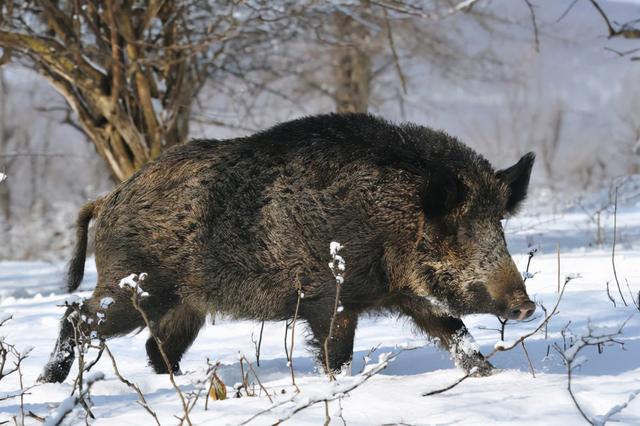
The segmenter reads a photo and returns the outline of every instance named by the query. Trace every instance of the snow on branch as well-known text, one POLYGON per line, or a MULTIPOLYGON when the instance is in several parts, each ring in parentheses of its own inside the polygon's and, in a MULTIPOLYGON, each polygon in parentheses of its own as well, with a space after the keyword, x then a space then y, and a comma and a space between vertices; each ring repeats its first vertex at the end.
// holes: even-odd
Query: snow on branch
POLYGON ((44 419, 43 426, 56 426, 62 423, 64 419, 76 406, 81 405, 85 398, 88 397, 90 389, 95 383, 105 378, 104 374, 100 372, 90 374, 90 376, 86 378, 86 388, 80 395, 72 395, 61 402, 53 413, 44 419))
POLYGON ((147 278, 147 274, 143 272, 139 276, 136 274, 132 274, 120 280, 119 285, 120 289, 121 288, 129 287, 135 290, 138 297, 146 297, 150 295, 140 287, 140 282, 142 282, 147 278))
POLYGON ((401 353, 405 351, 415 349, 411 347, 404 348, 404 347, 395 352, 385 353, 380 354, 377 363, 365 366, 362 372, 354 376, 349 377, 345 376, 322 385, 312 391, 305 391, 297 393, 286 399, 276 402, 266 409, 258 412, 252 416, 240 423, 240 425, 245 425, 251 422, 258 417, 268 413, 272 413, 278 411, 282 413, 274 423, 275 425, 290 419, 296 414, 301 411, 322 402, 328 402, 343 398, 351 392, 382 371, 401 353))
MULTIPOLYGON (((19 405, 20 411, 20 423, 24 424, 25 413, 24 410, 24 398, 35 385, 24 387, 22 364, 26 358, 28 358, 34 347, 27 347, 22 350, 18 350, 15 345, 10 343, 5 340, 4 336, 0 336, 0 380, 17 372, 17 377, 19 386, 19 390, 0 394, 0 401, 16 398, 20 399, 19 405), (10 361, 14 366, 9 366, 10 361)), ((0 315, 0 328, 14 317, 10 314, 5 313, 0 315)), ((17 416, 13 419, 18 424, 17 416)))
POLYGON ((640 387, 629 394, 627 401, 616 405, 609 410, 604 415, 594 416, 589 416, 580 405, 573 391, 572 382, 573 372, 587 362, 587 358, 579 354, 585 348, 591 346, 596 346, 600 347, 608 343, 614 343, 622 346, 624 344, 618 339, 622 336, 623 329, 628 321, 628 319, 618 325, 614 326, 598 326, 589 322, 588 325, 587 333, 572 340, 568 348, 564 349, 555 344, 554 348, 561 356, 567 368, 567 389, 576 407, 584 419, 591 424, 597 426, 603 425, 610 420, 612 416, 619 413, 626 408, 631 401, 640 393, 640 387))

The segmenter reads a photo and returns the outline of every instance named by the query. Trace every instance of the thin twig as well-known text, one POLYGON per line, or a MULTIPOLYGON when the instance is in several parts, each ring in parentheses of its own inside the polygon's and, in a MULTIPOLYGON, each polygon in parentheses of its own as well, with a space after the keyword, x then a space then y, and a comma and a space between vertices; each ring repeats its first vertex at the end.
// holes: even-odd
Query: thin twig
POLYGON ((613 234, 612 253, 611 257, 612 265, 614 276, 619 293, 625 307, 628 305, 623 295, 618 278, 615 261, 615 256, 617 228, 617 216, 618 194, 618 189, 617 185, 615 189, 614 208, 614 218, 613 216, 614 221, 613 234))
POLYGON ((78 367, 78 373, 75 379, 72 394, 78 389, 78 394, 76 403, 82 406, 90 419, 95 419, 95 417, 84 397, 85 395, 89 396, 89 391, 85 392, 83 390, 85 366, 85 355, 91 343, 90 337, 86 336, 82 329, 82 324, 84 323, 83 316, 81 312, 80 305, 76 302, 69 305, 65 302, 67 305, 72 307, 74 311, 67 319, 72 325, 75 347, 77 351, 78 367))
POLYGON ((469 372, 447 387, 432 391, 423 393, 422 396, 430 396, 438 394, 443 393, 455 387, 465 380, 472 376, 476 371, 475 366, 473 369, 469 371, 469 372))
POLYGON ((395 65, 396 71, 400 80, 402 89, 404 94, 407 95, 407 90, 406 79, 401 66, 395 44, 391 25, 386 8, 383 8, 383 10, 385 21, 389 46, 392 53, 393 60, 395 65))
POLYGON ((573 1, 567 8, 559 17, 555 22, 556 23, 558 23, 565 18, 575 5, 578 1, 579 0, 573 0, 573 1))
POLYGON ((189 408, 184 396, 176 382, 174 377, 173 368, 163 347, 163 344, 161 340, 154 331, 150 321, 146 313, 139 303, 139 298, 143 291, 139 284, 144 281, 146 274, 142 273, 137 277, 138 280, 132 288, 132 293, 131 300, 135 309, 139 312, 142 318, 157 346, 167 369, 170 381, 181 401, 183 408, 184 418, 180 419, 181 423, 185 420, 189 426, 193 425, 188 415, 189 408))
POLYGON ((257 342, 254 341, 255 348, 256 362, 258 367, 260 367, 260 358, 261 346, 265 321, 263 319, 261 322, 261 326, 259 336, 259 338, 257 342))
POLYGON ((617 307, 617 305, 615 301, 611 295, 610 293, 609 286, 609 281, 606 281, 606 292, 609 299, 612 303, 614 307, 617 307))
POLYGON ((238 425, 245 425, 251 422, 258 417, 271 412, 285 405, 293 402, 294 405, 285 416, 281 417, 272 424, 277 425, 291 418, 298 412, 317 404, 321 402, 338 400, 346 396, 352 391, 362 385, 372 377, 384 370, 387 366, 403 352, 417 349, 418 347, 404 348, 400 348, 397 352, 381 354, 377 364, 369 366, 369 368, 356 376, 351 377, 348 383, 333 382, 332 392, 328 395, 318 395, 318 394, 306 396, 302 394, 295 394, 283 400, 276 402, 269 407, 252 415, 238 425))
POLYGON ((529 0, 524 0, 529 10, 533 28, 534 35, 535 47, 536 52, 540 52, 539 45, 539 41, 538 26, 537 24, 535 12, 533 6, 529 0))
POLYGON ((71 396, 60 404, 56 410, 51 415, 44 419, 44 423, 50 425, 60 425, 67 415, 88 396, 91 388, 97 381, 104 380, 104 374, 100 373, 96 373, 91 375, 87 380, 86 389, 84 390, 82 395, 75 396, 71 396), (72 404, 67 404, 66 401, 72 398, 72 404))
POLYGON ((640 310, 640 290, 638 293, 638 298, 637 302, 636 299, 630 287, 629 283, 627 279, 625 279, 625 280, 632 302, 637 309, 640 310))
POLYGON ((324 343, 325 367, 331 381, 335 380, 335 376, 330 366, 329 353, 329 343, 333 337, 333 331, 340 302, 341 285, 344 279, 341 271, 344 271, 345 265, 344 260, 338 253, 342 247, 338 242, 332 242, 330 246, 330 252, 332 256, 332 261, 330 264, 330 268, 335 279, 336 285, 336 291, 333 309, 328 334, 325 339, 324 343))
MULTIPOLYGON (((530 267, 532 259, 535 255, 537 253, 538 249, 534 247, 529 250, 528 255, 527 263, 525 272, 523 274, 523 284, 525 284, 528 279, 534 275, 530 275, 530 267)), ((498 330, 500 334, 500 340, 504 341, 505 337, 505 333, 506 327, 508 323, 508 319, 504 317, 504 319, 499 316, 496 316, 500 324, 500 329, 498 330)))
POLYGON ((560 279, 561 271, 560 252, 560 246, 558 242, 557 245, 557 292, 560 293, 560 284, 561 280, 560 279))
POLYGON ((527 359, 529 368, 531 373, 534 379, 536 377, 534 368, 527 350, 525 345, 524 340, 521 343, 526 359, 527 359))
POLYGON ((594 6, 605 22, 606 25, 609 33, 609 37, 613 37, 617 34, 616 30, 613 28, 607 16, 599 5, 595 0, 590 0, 591 4, 594 6))
MULTIPOLYGON (((294 315, 291 327, 291 344, 289 352, 288 350, 289 356, 288 363, 290 370, 291 377, 292 383, 295 388, 296 392, 300 392, 300 390, 296 383, 295 378, 293 362, 293 354, 295 338, 295 328, 299 311, 300 304, 303 294, 300 280, 298 281, 297 296, 296 309, 295 307, 294 315)), ((285 344, 286 347, 286 341, 285 344)))
POLYGON ((608 421, 610 417, 626 408, 628 402, 634 399, 637 394, 640 394, 640 389, 631 393, 627 402, 620 406, 616 406, 609 410, 605 416, 590 418, 579 403, 572 389, 572 384, 573 370, 581 366, 584 361, 578 355, 583 348, 590 346, 597 346, 599 349, 603 344, 611 342, 623 345, 623 343, 616 338, 622 335, 622 331, 629 319, 627 319, 614 330, 612 332, 609 328, 597 329, 592 327, 590 323, 588 325, 588 333, 575 340, 572 339, 569 348, 566 347, 566 339, 564 348, 560 348, 557 344, 553 347, 560 355, 564 361, 567 368, 567 389, 571 397, 574 404, 584 419, 589 423, 593 425, 603 425, 608 421))
POLYGON ((264 391, 268 398, 271 403, 273 403, 273 400, 270 395, 268 391, 263 385, 254 369, 253 368, 249 360, 243 355, 241 361, 241 363, 243 358, 247 363, 247 364, 253 375, 256 379, 261 389, 264 391))
POLYGON ((329 401, 325 400, 324 403, 325 412, 325 416, 323 424, 323 426, 327 426, 330 424, 331 420, 331 418, 329 414, 329 401))
POLYGON ((156 424, 160 426, 160 423, 156 413, 152 410, 148 404, 144 395, 138 385, 126 379, 120 372, 117 365, 115 358, 110 350, 103 340, 100 345, 100 349, 106 352, 111 361, 114 372, 120 381, 127 386, 132 389, 137 393, 138 397, 137 403, 145 409, 153 418, 156 424))

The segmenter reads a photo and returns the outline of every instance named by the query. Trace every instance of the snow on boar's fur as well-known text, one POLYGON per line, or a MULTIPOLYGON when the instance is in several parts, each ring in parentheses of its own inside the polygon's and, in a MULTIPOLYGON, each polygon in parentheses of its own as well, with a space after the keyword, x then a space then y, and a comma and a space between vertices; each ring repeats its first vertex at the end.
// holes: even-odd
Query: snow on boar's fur
MULTIPOLYGON (((130 301, 130 289, 118 287, 120 280, 132 273, 147 272, 142 305, 174 368, 197 335, 208 313, 258 320, 283 320, 293 317, 300 285, 304 294, 298 316, 308 323, 320 359, 333 312, 336 284, 328 263, 330 241, 339 241, 344 247, 340 254, 348 261, 340 298, 344 309, 338 313, 329 350, 329 367, 337 370, 351 360, 358 315, 373 311, 391 311, 408 315, 416 326, 451 351, 457 364, 467 370, 477 367, 480 374, 488 374, 492 367, 474 347, 460 316, 475 313, 487 313, 520 320, 530 316, 536 308, 527 295, 521 276, 508 252, 500 220, 515 213, 526 194, 534 158, 530 152, 508 169, 495 171, 488 161, 446 133, 411 124, 395 125, 367 114, 314 116, 284 123, 252 136, 230 140, 195 140, 168 150, 105 196, 82 207, 78 218, 76 251, 69 267, 68 286, 72 292, 82 281, 89 220, 95 219, 95 254, 99 279, 92 297, 80 307, 88 320, 84 326, 102 338, 121 335, 145 325, 130 301), (105 296, 114 300, 102 319, 100 302, 105 296)), ((64 381, 73 361, 73 332, 66 311, 56 347, 41 377, 42 382, 64 381)), ((168 372, 154 340, 149 338, 146 348, 151 366, 159 373, 168 372)))

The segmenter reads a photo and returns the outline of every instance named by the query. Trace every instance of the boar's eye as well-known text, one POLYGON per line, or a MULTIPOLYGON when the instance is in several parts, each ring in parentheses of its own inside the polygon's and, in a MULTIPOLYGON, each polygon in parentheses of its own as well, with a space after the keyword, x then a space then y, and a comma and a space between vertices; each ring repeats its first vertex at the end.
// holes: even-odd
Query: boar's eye
POLYGON ((445 171, 432 171, 425 178, 424 185, 421 192, 421 203, 424 213, 427 218, 439 218, 445 215, 460 204, 464 199, 466 190, 465 186, 459 177, 453 173, 445 171))
POLYGON ((506 205, 506 210, 508 214, 515 214, 521 202, 526 198, 531 172, 535 158, 535 153, 529 152, 522 157, 516 164, 506 169, 496 172, 496 177, 507 185, 509 189, 508 199, 506 205))

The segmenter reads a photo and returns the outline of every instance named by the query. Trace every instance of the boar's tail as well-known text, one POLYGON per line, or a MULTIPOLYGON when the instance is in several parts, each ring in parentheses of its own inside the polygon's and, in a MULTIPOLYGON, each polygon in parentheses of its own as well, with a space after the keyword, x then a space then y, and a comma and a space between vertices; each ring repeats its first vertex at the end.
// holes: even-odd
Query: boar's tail
POLYGON ((85 204, 80 210, 76 222, 76 241, 72 256, 68 266, 67 279, 67 291, 72 292, 78 288, 84 276, 84 271, 86 255, 88 235, 88 225, 97 210, 100 201, 96 200, 85 204))

